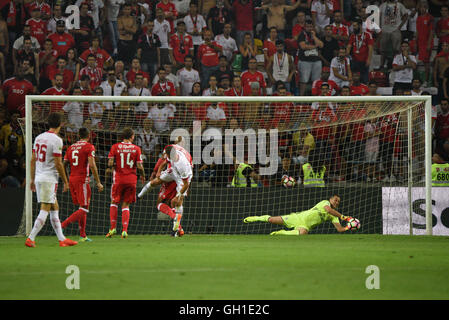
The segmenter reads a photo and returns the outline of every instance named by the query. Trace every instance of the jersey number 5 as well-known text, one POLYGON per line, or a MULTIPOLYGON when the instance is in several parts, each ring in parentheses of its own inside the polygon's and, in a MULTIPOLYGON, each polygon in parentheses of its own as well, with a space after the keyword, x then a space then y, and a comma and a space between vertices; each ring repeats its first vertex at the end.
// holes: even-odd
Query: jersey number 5
POLYGON ((47 145, 43 144, 42 145, 36 144, 36 156, 38 161, 40 162, 44 162, 46 161, 46 157, 47 145))
MULTIPOLYGON (((133 168, 134 162, 135 161, 131 160, 131 155, 132 154, 128 153, 126 155, 126 164, 127 166, 128 164, 129 168, 133 168)), ((121 163, 121 168, 124 168, 125 166, 125 155, 124 153, 120 153, 121 163)))
POLYGON ((77 161, 79 161, 79 157, 78 156, 79 150, 74 150, 72 153, 72 165, 74 166, 78 166, 79 162, 77 161))

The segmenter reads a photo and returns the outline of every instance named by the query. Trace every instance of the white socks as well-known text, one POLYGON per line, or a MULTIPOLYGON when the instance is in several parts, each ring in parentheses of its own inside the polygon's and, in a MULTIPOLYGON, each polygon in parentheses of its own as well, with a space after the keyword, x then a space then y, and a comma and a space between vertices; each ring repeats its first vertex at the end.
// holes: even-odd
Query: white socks
POLYGON ((47 217, 49 213, 48 211, 40 210, 40 212, 38 216, 35 221, 33 228, 29 236, 30 240, 34 241, 35 239, 35 238, 40 231, 44 225, 46 221, 47 217))
POLYGON ((142 189, 138 195, 138 198, 141 198, 151 187, 151 181, 149 181, 142 189))
POLYGON ((63 234, 60 220, 59 219, 59 211, 50 211, 50 220, 53 228, 56 234, 59 241, 62 241, 66 239, 64 235, 63 234))

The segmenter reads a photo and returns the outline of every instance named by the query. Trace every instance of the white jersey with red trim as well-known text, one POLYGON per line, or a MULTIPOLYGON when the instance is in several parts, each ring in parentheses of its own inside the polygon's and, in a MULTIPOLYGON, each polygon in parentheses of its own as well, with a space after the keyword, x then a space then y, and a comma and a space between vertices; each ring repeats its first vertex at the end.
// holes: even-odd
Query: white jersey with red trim
MULTIPOLYGON (((176 174, 183 179, 189 178, 193 176, 193 166, 192 157, 188 151, 179 145, 176 144, 172 145, 175 150, 178 157, 177 161, 171 160, 172 159, 167 159, 169 162, 169 167, 173 169, 176 174)), ((165 154, 165 148, 164 151, 165 154)))
POLYGON ((54 158, 57 157, 62 157, 63 140, 56 134, 52 132, 48 131, 37 136, 34 143, 33 150, 34 155, 35 153, 36 159, 35 182, 47 182, 58 183, 59 175, 55 165, 54 158))

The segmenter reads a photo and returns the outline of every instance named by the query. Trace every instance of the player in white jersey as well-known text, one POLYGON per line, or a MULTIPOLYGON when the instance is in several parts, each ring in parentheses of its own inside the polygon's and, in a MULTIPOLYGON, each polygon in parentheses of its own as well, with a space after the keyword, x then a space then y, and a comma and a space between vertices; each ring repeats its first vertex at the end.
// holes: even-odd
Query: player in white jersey
POLYGON ((175 209, 175 215, 173 228, 174 236, 177 236, 183 212, 183 201, 188 192, 193 174, 193 167, 192 158, 189 152, 180 145, 182 142, 182 137, 179 137, 174 145, 168 145, 164 150, 164 155, 166 156, 167 162, 159 167, 159 169, 155 179, 152 180, 145 185, 137 197, 141 198, 151 187, 159 185, 163 182, 175 181, 177 185, 176 189, 177 193, 175 198, 172 200, 172 204, 175 209), (165 171, 164 168, 168 168, 165 171))
POLYGON ((44 225, 48 215, 50 212, 50 222, 58 238, 61 247, 72 246, 78 243, 67 238, 63 234, 59 217, 59 208, 56 196, 59 174, 64 182, 63 193, 69 190, 68 180, 65 172, 62 160, 62 153, 63 141, 58 135, 61 128, 62 118, 62 114, 58 113, 53 113, 48 116, 49 131, 43 133, 36 137, 33 148, 33 152, 31 162, 31 176, 30 187, 33 192, 36 192, 38 201, 41 205, 39 214, 35 221, 33 228, 25 243, 29 247, 35 247, 35 238, 44 225))

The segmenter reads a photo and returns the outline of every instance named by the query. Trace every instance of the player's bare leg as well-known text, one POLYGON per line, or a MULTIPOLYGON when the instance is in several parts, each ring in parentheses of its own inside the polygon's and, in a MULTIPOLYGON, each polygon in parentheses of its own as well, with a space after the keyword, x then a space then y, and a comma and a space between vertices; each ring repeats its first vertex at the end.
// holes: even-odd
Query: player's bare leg
POLYGON ((113 201, 110 205, 110 227, 109 231, 106 236, 107 237, 109 238, 116 234, 116 229, 118 213, 118 207, 119 203, 115 203, 113 201))
POLYGON ((154 179, 149 181, 142 189, 139 193, 137 197, 139 198, 139 199, 143 197, 143 195, 151 189, 151 188, 159 185, 162 184, 163 181, 158 177, 154 179))
POLYGON ((122 231, 121 238, 124 239, 128 237, 127 231, 129 223, 130 215, 129 203, 123 202, 122 205, 122 231))
POLYGON ((180 196, 173 198, 171 203, 173 208, 175 212, 175 216, 173 222, 173 231, 172 235, 176 237, 184 235, 184 232, 181 226, 181 222, 183 211, 183 205, 182 207, 184 196, 180 195, 180 196))

